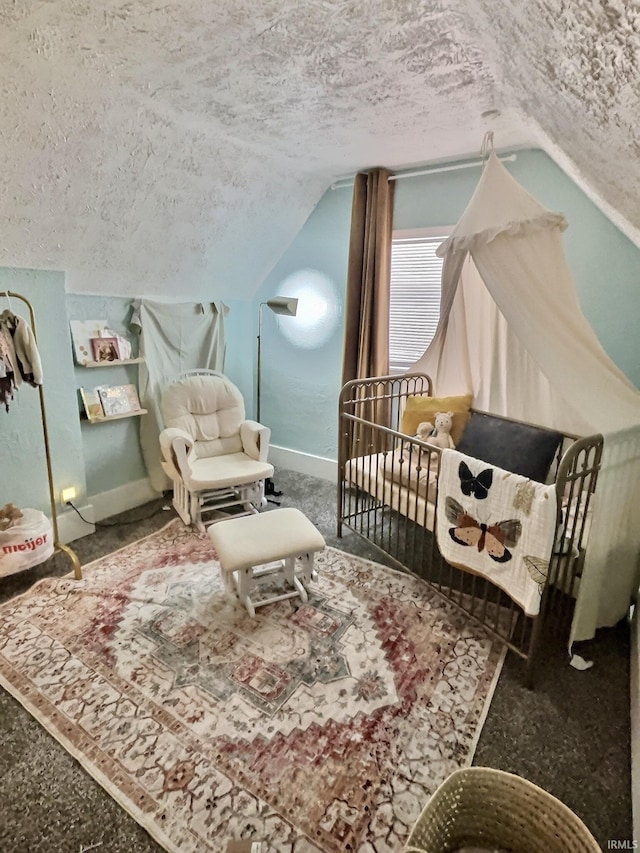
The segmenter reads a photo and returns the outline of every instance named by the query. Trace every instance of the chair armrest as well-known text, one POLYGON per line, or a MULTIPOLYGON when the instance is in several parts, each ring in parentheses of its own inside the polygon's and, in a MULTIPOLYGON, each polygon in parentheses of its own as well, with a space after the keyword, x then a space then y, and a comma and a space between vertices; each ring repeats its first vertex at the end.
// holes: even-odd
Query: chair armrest
POLYGON ((262 462, 266 462, 267 460, 271 430, 255 421, 245 420, 240 425, 240 435, 244 451, 247 455, 256 460, 262 462))
POLYGON ((161 463, 164 470, 171 479, 176 480, 188 481, 190 474, 188 462, 188 457, 193 447, 193 439, 186 431, 176 428, 166 428, 160 434, 159 439, 162 458, 161 463))

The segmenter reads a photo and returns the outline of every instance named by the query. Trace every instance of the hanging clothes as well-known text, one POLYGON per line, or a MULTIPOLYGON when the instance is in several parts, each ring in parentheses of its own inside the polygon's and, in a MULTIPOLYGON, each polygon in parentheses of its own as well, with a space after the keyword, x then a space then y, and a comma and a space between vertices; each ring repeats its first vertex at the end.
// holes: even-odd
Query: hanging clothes
POLYGON ((13 395, 15 368, 15 351, 9 331, 0 325, 0 404, 4 406, 8 413, 9 407, 9 401, 13 399, 13 395))
POLYGON ((33 330, 27 321, 10 310, 5 310, 0 316, 0 403, 9 412, 9 403, 13 398, 13 393, 24 381, 35 387, 42 385, 43 379, 42 365, 33 330))
POLYGON ((140 430, 141 449, 152 487, 159 492, 170 489, 171 483, 160 465, 159 434, 164 427, 160 411, 160 397, 165 388, 185 371, 198 368, 207 368, 223 372, 225 349, 224 318, 230 309, 221 302, 199 303, 164 303, 137 299, 133 304, 134 311, 130 325, 140 333, 140 353, 145 359, 139 370, 139 392, 142 405, 149 413, 141 419, 140 430))

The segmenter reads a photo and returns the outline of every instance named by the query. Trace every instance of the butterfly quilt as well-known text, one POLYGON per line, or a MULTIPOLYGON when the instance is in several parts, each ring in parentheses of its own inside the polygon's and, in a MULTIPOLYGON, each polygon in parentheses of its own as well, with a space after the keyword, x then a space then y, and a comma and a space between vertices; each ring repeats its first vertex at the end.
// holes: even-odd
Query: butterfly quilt
POLYGON ((443 450, 438 483, 438 507, 436 533, 440 552, 447 562, 485 577, 502 589, 532 617, 539 612, 542 589, 546 580, 556 526, 557 500, 554 486, 545 485, 485 463, 454 450, 443 450))

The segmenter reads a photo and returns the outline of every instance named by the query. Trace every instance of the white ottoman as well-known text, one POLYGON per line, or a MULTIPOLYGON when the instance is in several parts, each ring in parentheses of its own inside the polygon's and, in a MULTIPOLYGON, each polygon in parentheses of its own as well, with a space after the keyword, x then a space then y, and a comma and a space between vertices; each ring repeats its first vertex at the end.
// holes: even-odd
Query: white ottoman
POLYGON ((301 511, 291 508, 284 508, 232 519, 209 526, 207 532, 217 552, 226 587, 230 591, 236 591, 251 616, 255 616, 255 607, 298 596, 304 601, 309 600, 305 584, 317 579, 317 573, 313 567, 314 553, 325 548, 325 542, 321 534, 301 511), (293 587, 292 591, 258 600, 252 600, 252 593, 261 585, 279 578, 283 578, 293 587))

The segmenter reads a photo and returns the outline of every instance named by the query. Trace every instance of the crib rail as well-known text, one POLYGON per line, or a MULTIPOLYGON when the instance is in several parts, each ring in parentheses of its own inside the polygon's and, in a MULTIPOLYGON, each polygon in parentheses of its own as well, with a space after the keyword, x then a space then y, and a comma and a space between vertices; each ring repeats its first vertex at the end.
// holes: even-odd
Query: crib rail
POLYGON ((472 620, 482 625, 527 662, 527 680, 532 682, 534 665, 542 640, 552 631, 555 635, 568 636, 583 565, 590 523, 591 508, 602 452, 602 435, 579 438, 567 434, 553 472, 558 506, 554 551, 546 579, 541 586, 541 608, 538 617, 528 617, 510 597, 485 578, 449 564, 441 557, 434 532, 438 510, 437 481, 440 464, 440 450, 400 431, 401 415, 409 395, 431 395, 431 381, 426 375, 414 374, 401 377, 386 377, 350 382, 341 390, 339 422, 338 536, 345 526, 370 542, 388 557, 393 564, 426 580, 434 590, 464 610, 472 620))

